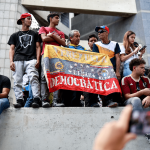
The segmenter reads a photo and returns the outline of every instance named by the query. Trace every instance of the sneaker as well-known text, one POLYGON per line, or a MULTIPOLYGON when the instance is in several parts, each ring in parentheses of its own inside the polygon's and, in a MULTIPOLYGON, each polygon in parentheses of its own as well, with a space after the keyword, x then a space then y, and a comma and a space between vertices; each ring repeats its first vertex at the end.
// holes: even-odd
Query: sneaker
POLYGON ((64 107, 66 106, 62 103, 53 103, 52 106, 55 107, 64 107))
POLYGON ((33 102, 31 106, 34 108, 39 108, 39 104, 40 100, 39 98, 34 98, 33 102))
POLYGON ((50 105, 49 101, 43 100, 42 102, 42 106, 43 108, 47 108, 51 106, 50 105))
POLYGON ((107 106, 113 108, 113 107, 117 107, 118 105, 118 103, 116 102, 112 102, 114 101, 110 100, 107 102, 107 106))
POLYGON ((16 104, 12 104, 14 105, 14 108, 19 108, 24 107, 24 101, 22 99, 18 99, 16 104))
POLYGON ((150 145, 150 134, 145 134, 145 136, 149 143, 150 145))

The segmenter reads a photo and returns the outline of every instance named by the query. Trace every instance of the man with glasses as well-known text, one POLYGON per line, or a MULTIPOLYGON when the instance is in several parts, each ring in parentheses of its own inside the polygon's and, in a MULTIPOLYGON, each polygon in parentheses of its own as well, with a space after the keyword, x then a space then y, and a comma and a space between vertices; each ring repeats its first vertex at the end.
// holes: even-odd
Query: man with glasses
MULTIPOLYGON (((106 26, 96 26, 95 31, 98 32, 98 36, 101 41, 97 42, 93 44, 93 52, 102 53, 108 55, 112 64, 118 80, 122 79, 121 78, 120 73, 120 48, 118 43, 113 41, 110 41, 108 38, 109 32, 109 28, 106 26)), ((104 97, 103 104, 106 106, 110 107, 114 107, 118 106, 118 104, 117 102, 121 103, 120 102, 120 94, 118 93, 114 93, 110 94, 104 97)))
POLYGON ((102 53, 103 53, 109 56, 110 59, 113 65, 114 69, 114 70, 116 73, 116 75, 119 81, 121 79, 120 72, 120 51, 121 51, 118 43, 113 41, 110 41, 108 38, 109 32, 109 28, 106 26, 97 26, 95 29, 96 32, 98 32, 98 36, 101 41, 97 42, 93 45, 93 52, 102 53))
POLYGON ((122 91, 124 96, 125 100, 124 104, 126 105, 130 104, 132 105, 134 110, 136 109, 141 110, 143 110, 143 108, 146 108, 150 106, 150 79, 149 81, 148 77, 143 76, 145 72, 145 64, 146 64, 144 60, 141 60, 137 58, 136 58, 132 60, 129 65, 131 71, 132 71, 131 75, 124 77, 121 82, 122 91))

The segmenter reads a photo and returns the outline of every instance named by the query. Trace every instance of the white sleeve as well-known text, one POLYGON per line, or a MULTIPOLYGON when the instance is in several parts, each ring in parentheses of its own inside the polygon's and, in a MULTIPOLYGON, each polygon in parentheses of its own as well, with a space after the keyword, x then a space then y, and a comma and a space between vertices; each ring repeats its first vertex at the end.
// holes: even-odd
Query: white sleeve
POLYGON ((123 45, 120 47, 121 51, 120 54, 125 54, 125 49, 123 45))

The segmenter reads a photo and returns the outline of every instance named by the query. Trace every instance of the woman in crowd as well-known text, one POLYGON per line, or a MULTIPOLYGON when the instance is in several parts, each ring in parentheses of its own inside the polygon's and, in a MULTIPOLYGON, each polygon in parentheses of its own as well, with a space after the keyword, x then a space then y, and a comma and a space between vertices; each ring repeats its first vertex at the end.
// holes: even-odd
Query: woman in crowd
POLYGON ((136 48, 134 45, 135 38, 136 34, 135 33, 131 31, 127 31, 124 36, 123 42, 123 46, 121 46, 121 50, 120 55, 121 61, 124 62, 123 72, 123 76, 127 76, 131 74, 131 70, 129 68, 129 64, 132 59, 137 58, 142 58, 142 56, 145 52, 145 49, 142 50, 140 55, 138 57, 138 51, 139 51, 141 47, 139 46, 136 48))

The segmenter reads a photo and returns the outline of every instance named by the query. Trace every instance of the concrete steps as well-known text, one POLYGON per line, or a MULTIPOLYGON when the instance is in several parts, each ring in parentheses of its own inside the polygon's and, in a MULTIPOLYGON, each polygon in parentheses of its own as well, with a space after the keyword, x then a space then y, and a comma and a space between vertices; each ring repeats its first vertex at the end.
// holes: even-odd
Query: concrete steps
MULTIPOLYGON (((104 123, 108 122, 112 120, 118 119, 122 108, 73 108, 48 108, 46 109, 42 108, 36 109, 30 108, 26 108, 16 109, 11 107, 5 111, 0 115, 0 150, 60 150, 92 150, 92 144, 95 137, 100 128, 104 125, 104 123)), ((144 136, 140 136, 135 141, 131 142, 126 146, 125 150, 149 150, 150 146, 144 136)))

